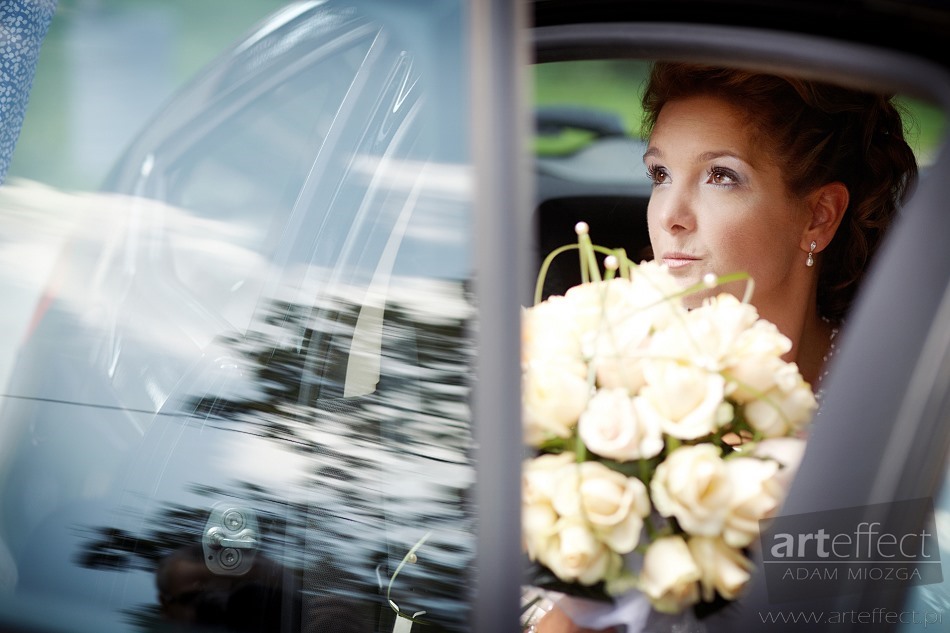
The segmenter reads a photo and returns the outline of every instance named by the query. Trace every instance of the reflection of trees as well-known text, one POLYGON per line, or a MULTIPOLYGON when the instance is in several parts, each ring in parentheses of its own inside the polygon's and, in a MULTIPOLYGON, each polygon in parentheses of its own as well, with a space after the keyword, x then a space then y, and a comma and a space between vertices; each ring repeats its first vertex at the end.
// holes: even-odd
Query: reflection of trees
MULTIPOLYGON (((223 344, 245 363, 245 377, 205 393, 187 395, 184 410, 218 434, 246 433, 305 460, 308 467, 282 491, 238 479, 226 489, 193 482, 191 491, 209 499, 208 507, 187 507, 168 502, 146 522, 153 527, 136 534, 112 526, 89 530, 80 561, 83 566, 100 569, 153 571, 160 560, 172 551, 200 540, 212 504, 222 499, 235 500, 259 513, 263 554, 294 570, 306 595, 341 595, 364 601, 392 617, 385 600, 386 581, 411 546, 426 532, 432 532, 416 563, 402 568, 391 597, 404 612, 428 611, 423 618, 453 630, 467 628, 469 573, 474 552, 474 514, 469 504, 469 490, 474 478, 471 466, 467 379, 472 352, 467 333, 467 309, 460 287, 452 286, 456 299, 431 302, 392 301, 384 312, 380 380, 372 394, 344 399, 341 391, 360 305, 340 299, 314 307, 274 301, 247 336, 224 339, 223 344)), ((154 607, 143 607, 133 615, 140 624, 154 619, 154 607)))

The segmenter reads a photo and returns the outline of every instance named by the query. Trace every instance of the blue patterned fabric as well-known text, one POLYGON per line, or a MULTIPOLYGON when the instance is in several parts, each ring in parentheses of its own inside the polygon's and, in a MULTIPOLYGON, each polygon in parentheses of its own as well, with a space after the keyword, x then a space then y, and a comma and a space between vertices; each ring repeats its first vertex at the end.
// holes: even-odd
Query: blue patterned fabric
POLYGON ((41 43, 49 27, 56 5, 56 0, 0 0, 0 184, 4 181, 23 120, 36 67, 41 43))

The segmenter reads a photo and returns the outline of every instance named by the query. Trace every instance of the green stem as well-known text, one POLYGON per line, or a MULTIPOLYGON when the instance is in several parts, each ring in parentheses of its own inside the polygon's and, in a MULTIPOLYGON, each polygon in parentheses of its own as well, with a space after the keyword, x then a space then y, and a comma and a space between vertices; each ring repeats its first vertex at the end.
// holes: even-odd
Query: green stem
MULTIPOLYGON (((648 538, 651 543, 656 540, 657 534, 657 529, 653 524, 650 517, 648 517, 644 520, 643 524, 648 534, 648 538)), ((640 553, 645 553, 645 549, 640 553)))
POLYGON ((582 463, 586 461, 587 455, 587 451, 586 446, 583 442, 579 435, 575 435, 575 455, 577 463, 582 463))
POLYGON ((558 248, 549 253, 542 263, 536 283, 535 296, 534 303, 537 304, 541 302, 543 290, 543 285, 549 268, 555 257, 568 250, 579 249, 579 244, 569 244, 558 248))
POLYGON ((582 283, 588 283, 591 281, 600 281, 599 269, 594 254, 594 247, 588 233, 582 233, 578 235, 579 261, 582 283))
MULTIPOLYGON (((733 274, 724 275, 716 278, 716 286, 722 285, 736 281, 751 280, 750 276, 746 273, 731 273, 733 274)), ((685 296, 708 289, 708 286, 702 281, 700 281, 667 298, 675 298, 685 296)))
POLYGON ((666 442, 667 454, 671 453, 682 445, 682 443, 679 439, 669 435, 666 435, 666 442))
POLYGON ((649 462, 645 459, 638 459, 639 476, 640 480, 645 484, 649 484, 652 474, 649 462))
POLYGON ((625 279, 630 279, 630 260, 626 257, 625 249, 621 248, 615 249, 615 255, 619 262, 619 272, 621 277, 625 279))

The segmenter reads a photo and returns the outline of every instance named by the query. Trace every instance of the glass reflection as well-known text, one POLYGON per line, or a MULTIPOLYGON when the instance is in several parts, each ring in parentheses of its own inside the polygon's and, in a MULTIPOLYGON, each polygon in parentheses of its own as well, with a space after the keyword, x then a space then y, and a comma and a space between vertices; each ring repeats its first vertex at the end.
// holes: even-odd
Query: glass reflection
MULTIPOLYGON (((3 403, 4 447, 0 471, 5 569, 18 577, 7 591, 97 602, 123 614, 124 621, 147 629, 166 621, 236 630, 319 630, 315 623, 345 612, 349 630, 391 630, 397 609, 441 630, 465 630, 474 534, 469 492, 474 479, 468 408, 471 304, 465 283, 457 281, 398 276, 398 271, 413 267, 420 241, 433 233, 404 231, 378 291, 326 280, 341 277, 339 270, 308 268, 303 276, 263 268, 256 253, 243 254, 257 272, 285 280, 257 298, 248 331, 224 330, 201 347, 184 335, 188 311, 162 316, 148 299, 103 277, 93 293, 77 279, 108 260, 114 234, 93 230, 95 222, 84 223, 71 239, 70 281, 55 295, 27 339, 3 403), (240 574, 220 573, 208 561, 209 515, 220 502, 247 508, 258 527, 251 544, 237 552, 254 559, 240 574), (410 562, 399 566, 422 539, 410 562), (321 291, 303 289, 310 282, 321 291)), ((103 195, 90 215, 114 212, 117 205, 136 205, 143 216, 160 213, 176 232, 196 226, 186 212, 150 202, 103 195)), ((125 225, 121 243, 147 244, 150 238, 125 225)), ((235 248, 206 248, 208 257, 241 258, 235 248)), ((361 276, 371 286, 380 269, 361 276)), ((202 239, 214 244, 213 234, 201 231, 202 239)))
POLYGON ((39 250, 36 231, 24 230, 15 239, 25 252, 46 253, 45 272, 29 282, 28 311, 17 318, 18 356, 0 400, 0 618, 35 616, 42 626, 68 628, 79 614, 98 614, 99 630, 392 631, 398 614, 418 619, 429 630, 468 630, 474 540, 472 437, 469 406, 472 322, 470 236, 471 195, 460 50, 461 4, 441 2, 436 13, 424 1, 393 15, 386 3, 362 2, 364 10, 308 1, 274 18, 224 57, 166 107, 116 165, 102 193, 69 194, 36 187, 0 191, 0 204, 21 210, 35 229, 62 219, 66 228, 39 250))

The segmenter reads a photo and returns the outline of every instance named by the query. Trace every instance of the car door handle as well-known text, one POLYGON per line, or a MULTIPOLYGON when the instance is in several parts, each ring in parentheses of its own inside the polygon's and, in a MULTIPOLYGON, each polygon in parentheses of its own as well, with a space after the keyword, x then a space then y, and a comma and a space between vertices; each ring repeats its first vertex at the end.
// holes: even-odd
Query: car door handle
POLYGON ((259 544, 257 514, 248 508, 236 507, 230 504, 218 504, 213 507, 202 536, 202 545, 206 567, 215 575, 243 575, 253 566, 259 544))
POLYGON ((223 529, 216 527, 211 527, 206 534, 207 541, 213 548, 222 548, 253 549, 257 547, 257 541, 253 532, 249 529, 245 529, 236 534, 229 535, 225 533, 223 529))

